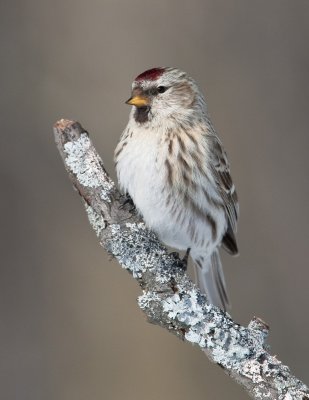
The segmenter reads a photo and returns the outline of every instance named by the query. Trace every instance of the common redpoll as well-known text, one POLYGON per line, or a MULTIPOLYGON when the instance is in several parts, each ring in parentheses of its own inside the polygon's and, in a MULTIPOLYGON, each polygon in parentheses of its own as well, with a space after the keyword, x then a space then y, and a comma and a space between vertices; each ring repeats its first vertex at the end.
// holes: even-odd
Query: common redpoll
POLYGON ((218 250, 221 244, 231 254, 235 255, 238 251, 235 236, 238 213, 238 204, 236 191, 231 179, 229 166, 226 154, 209 118, 205 101, 194 80, 184 72, 174 68, 153 68, 137 76, 132 85, 132 96, 127 102, 132 108, 127 126, 115 151, 115 159, 118 178, 122 190, 129 194, 148 227, 152 229, 165 244, 180 250, 190 250, 195 270, 197 282, 202 292, 206 293, 210 302, 224 310, 229 304, 224 276, 218 250))

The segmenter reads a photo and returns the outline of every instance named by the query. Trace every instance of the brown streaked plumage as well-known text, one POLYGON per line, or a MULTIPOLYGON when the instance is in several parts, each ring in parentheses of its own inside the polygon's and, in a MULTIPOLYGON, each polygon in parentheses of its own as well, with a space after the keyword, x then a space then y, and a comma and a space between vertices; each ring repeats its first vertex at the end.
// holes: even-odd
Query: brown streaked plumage
POLYGON ((172 187, 173 183, 173 171, 170 163, 168 159, 166 159, 165 162, 165 164, 167 172, 167 181, 172 187))

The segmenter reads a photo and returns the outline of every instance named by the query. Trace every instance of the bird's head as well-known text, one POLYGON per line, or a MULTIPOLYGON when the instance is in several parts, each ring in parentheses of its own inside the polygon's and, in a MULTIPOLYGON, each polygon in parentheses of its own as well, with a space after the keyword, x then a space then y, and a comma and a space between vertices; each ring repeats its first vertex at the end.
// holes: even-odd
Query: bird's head
POLYGON ((202 111, 204 104, 203 98, 199 93, 196 83, 184 72, 174 68, 159 68, 149 69, 136 77, 132 85, 132 93, 130 98, 126 103, 133 106, 132 115, 136 122, 142 124, 149 123, 162 125, 170 120, 176 121, 189 119, 193 117, 197 110, 202 111))

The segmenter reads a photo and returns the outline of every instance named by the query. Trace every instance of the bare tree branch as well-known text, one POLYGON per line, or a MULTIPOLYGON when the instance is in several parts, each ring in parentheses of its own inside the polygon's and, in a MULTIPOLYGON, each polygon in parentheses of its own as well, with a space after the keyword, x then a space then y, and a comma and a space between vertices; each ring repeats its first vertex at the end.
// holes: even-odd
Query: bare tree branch
POLYGON ((149 231, 141 219, 130 207, 107 174, 100 158, 86 132, 79 123, 67 120, 60 120, 55 125, 54 130, 56 143, 72 182, 84 201, 89 220, 103 247, 118 260, 121 266, 129 271, 141 286, 143 293, 138 300, 139 307, 146 313, 148 320, 167 329, 182 339, 198 345, 211 361, 221 366, 225 372, 247 389, 253 399, 299 400, 309 400, 309 391, 306 385, 292 375, 288 367, 282 364, 276 357, 269 354, 265 341, 269 329, 261 319, 254 318, 246 328, 233 321, 228 314, 208 303, 207 299, 189 279, 182 262, 175 253, 169 254, 153 232, 149 231))

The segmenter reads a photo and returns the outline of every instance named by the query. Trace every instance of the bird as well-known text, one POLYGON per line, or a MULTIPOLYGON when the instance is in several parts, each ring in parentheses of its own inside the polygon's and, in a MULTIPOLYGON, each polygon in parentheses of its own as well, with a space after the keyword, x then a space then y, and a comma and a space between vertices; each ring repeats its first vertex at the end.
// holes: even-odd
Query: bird
POLYGON ((146 70, 133 80, 131 96, 125 103, 132 105, 128 123, 121 136, 114 154, 114 158, 120 189, 131 198, 137 210, 143 218, 147 227, 156 233, 161 242, 175 249, 187 251, 193 261, 196 283, 201 291, 213 305, 225 310, 231 308, 219 252, 221 246, 232 255, 237 255, 236 228, 239 211, 238 198, 231 176, 227 155, 210 119, 206 102, 195 80, 179 69, 170 67, 157 67, 146 70))

